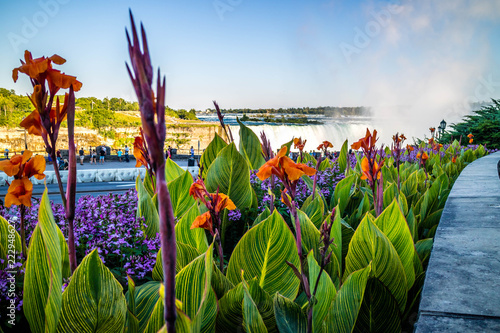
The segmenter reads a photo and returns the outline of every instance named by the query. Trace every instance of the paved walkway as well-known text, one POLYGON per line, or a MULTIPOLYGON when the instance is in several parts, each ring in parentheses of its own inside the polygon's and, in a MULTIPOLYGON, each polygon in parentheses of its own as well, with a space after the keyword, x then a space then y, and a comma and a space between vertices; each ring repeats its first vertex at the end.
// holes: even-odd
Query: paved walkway
MULTIPOLYGON (((84 165, 80 165, 78 160, 77 166, 77 170, 84 170, 107 169, 118 169, 135 168, 136 162, 133 158, 127 164, 127 162, 110 161, 100 164, 98 160, 97 166, 95 163, 90 164, 87 159, 85 159, 84 165)), ((179 166, 184 167, 188 166, 188 159, 173 159, 179 166)), ((53 166, 47 166, 46 170, 53 170, 53 166)))
POLYGON ((436 234, 422 293, 418 320, 415 331, 419 333, 430 332, 500 332, 500 181, 497 170, 497 164, 500 159, 500 151, 475 161, 464 169, 454 185, 445 206, 436 234))

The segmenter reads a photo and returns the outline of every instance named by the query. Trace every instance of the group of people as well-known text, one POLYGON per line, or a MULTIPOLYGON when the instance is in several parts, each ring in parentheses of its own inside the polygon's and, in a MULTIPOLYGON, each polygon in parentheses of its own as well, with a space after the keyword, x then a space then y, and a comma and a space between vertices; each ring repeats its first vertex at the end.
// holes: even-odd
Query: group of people
MULTIPOLYGON (((104 165, 105 161, 105 156, 108 155, 107 150, 105 146, 101 146, 100 148, 98 147, 95 148, 89 147, 90 164, 97 164, 97 156, 99 156, 99 163, 104 165)), ((124 162, 130 162, 129 157, 129 153, 130 151, 129 147, 125 144, 124 153, 124 162)), ((85 158, 85 152, 83 148, 80 148, 79 153, 80 163, 82 166, 85 158)), ((119 149, 117 153, 118 158, 121 163, 123 154, 122 149, 119 149)))

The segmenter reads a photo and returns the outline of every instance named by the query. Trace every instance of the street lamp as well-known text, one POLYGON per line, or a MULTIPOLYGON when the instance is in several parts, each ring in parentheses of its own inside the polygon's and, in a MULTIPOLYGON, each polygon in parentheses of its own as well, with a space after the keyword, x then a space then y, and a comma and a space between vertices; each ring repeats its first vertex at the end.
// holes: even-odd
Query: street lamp
POLYGON ((444 119, 440 122, 440 128, 441 126, 443 133, 445 129, 447 124, 444 119))

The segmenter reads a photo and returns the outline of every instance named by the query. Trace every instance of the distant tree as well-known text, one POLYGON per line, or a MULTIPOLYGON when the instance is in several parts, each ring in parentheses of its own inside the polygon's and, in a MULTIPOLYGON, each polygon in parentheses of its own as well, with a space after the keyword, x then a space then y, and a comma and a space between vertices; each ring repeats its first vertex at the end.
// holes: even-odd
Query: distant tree
POLYGON ((463 144, 468 144, 467 134, 474 134, 474 144, 480 144, 487 145, 488 148, 493 148, 500 149, 500 100, 492 99, 492 104, 487 106, 483 106, 480 110, 472 111, 472 114, 465 116, 462 122, 449 126, 453 129, 445 133, 440 140, 442 142, 450 142, 452 137, 458 140, 461 135, 463 144))

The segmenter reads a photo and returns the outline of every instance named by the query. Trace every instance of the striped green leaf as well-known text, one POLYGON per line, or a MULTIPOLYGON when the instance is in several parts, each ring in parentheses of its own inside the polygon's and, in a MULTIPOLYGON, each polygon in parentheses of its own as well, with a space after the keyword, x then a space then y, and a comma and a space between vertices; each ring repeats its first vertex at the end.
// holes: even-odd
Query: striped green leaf
POLYGON ((46 188, 43 194, 38 214, 38 222, 31 236, 25 270, 24 285, 23 310, 32 332, 55 332, 58 324, 61 313, 62 295, 62 282, 63 256, 64 250, 61 246, 59 234, 60 231, 54 220, 46 188))
POLYGON ((152 198, 144 186, 139 175, 136 180, 136 188, 138 197, 137 216, 144 218, 144 222, 146 226, 144 232, 147 237, 151 239, 155 238, 159 230, 159 217, 157 209, 154 203, 152 198))
POLYGON ((320 171, 324 171, 328 169, 332 169, 333 168, 333 164, 330 160, 329 158, 325 158, 320 164, 319 168, 317 169, 320 171))
POLYGON ((325 213, 325 207, 324 202, 320 196, 316 195, 313 200, 311 194, 304 202, 301 208, 302 211, 307 214, 312 223, 319 229, 323 221, 323 217, 325 213))
MULTIPOLYGON (((157 303, 160 299, 159 290, 162 283, 158 281, 152 281, 144 284, 135 288, 135 295, 134 299, 135 305, 135 314, 139 322, 139 327, 138 332, 144 332, 149 321, 151 317, 155 307, 157 303)), ((129 290, 126 295, 126 296, 129 301, 128 303, 130 308, 130 300, 131 296, 129 290)))
MULTIPOLYGON (((182 302, 184 313, 190 318, 195 318, 203 302, 206 302, 201 320, 201 332, 212 332, 214 328, 217 312, 217 302, 215 294, 212 288, 209 287, 208 294, 205 293, 207 282, 206 274, 212 275, 212 268, 207 273, 206 262, 208 254, 202 254, 182 269, 176 276, 176 297, 182 302)), ((210 246, 207 251, 211 252, 214 248, 210 246)))
MULTIPOLYGON (((300 223, 301 229, 302 243, 303 253, 308 253, 313 250, 315 258, 317 261, 321 260, 320 247, 324 246, 322 245, 320 238, 321 236, 319 231, 310 220, 305 213, 300 210, 297 211, 300 223)), ((340 282, 340 265, 337 258, 336 254, 335 256, 332 256, 331 262, 324 268, 333 280, 336 285, 338 286, 340 282)), ((329 251, 335 251, 332 243, 329 251)))
POLYGON ((429 259, 430 255, 433 245, 433 239, 431 238, 427 238, 425 239, 419 240, 415 245, 418 255, 422 263, 426 262, 429 259))
MULTIPOLYGON (((156 300, 150 316, 144 331, 139 331, 142 333, 154 333, 167 332, 164 317, 164 300, 165 296, 163 284, 158 284, 158 288, 157 297, 154 297, 156 300)), ((176 332, 181 333, 188 333, 195 332, 192 329, 192 323, 190 319, 183 313, 182 308, 182 303, 176 299, 177 320, 176 318, 175 326, 176 332)))
POLYGON ((412 237, 408 225, 396 199, 394 199, 390 205, 377 217, 374 223, 387 237, 395 248, 402 263, 405 271, 407 289, 410 289, 415 280, 415 274, 413 261, 416 254, 412 237))
POLYGON ((367 333, 378 332, 382 333, 389 332, 401 332, 401 318, 397 302, 394 298, 389 290, 376 278, 369 278, 365 291, 362 303, 354 329, 354 332, 367 333))
POLYGON ((311 155, 309 153, 303 152, 302 157, 302 159, 299 153, 299 157, 297 159, 297 163, 307 164, 309 163, 314 167, 316 166, 317 160, 311 155))
POLYGON ((293 299, 297 294, 300 282, 296 277, 291 268, 286 264, 286 260, 299 267, 299 259, 295 243, 294 236, 277 210, 275 210, 272 215, 248 231, 241 239, 236 246, 230 259, 227 269, 227 276, 230 281, 237 285, 241 280, 241 270, 244 270, 247 278, 257 277, 261 287, 270 294, 278 292, 286 297, 293 299))
POLYGON ((338 161, 339 169, 342 173, 343 172, 345 171, 347 167, 348 155, 347 156, 348 150, 348 140, 345 140, 341 148, 337 161, 338 161))
MULTIPOLYGON (((16 254, 21 253, 22 249, 21 240, 19 235, 15 229, 13 225, 9 224, 10 223, 1 216, 0 217, 0 259, 3 259, 4 263, 0 263, 0 270, 5 269, 8 265, 9 259, 15 261, 16 254)), ((9 267, 10 269, 14 269, 14 267, 9 267)))
POLYGON ((260 168, 265 162, 264 158, 262 154, 262 149, 260 141, 256 134, 250 129, 246 126, 238 119, 237 121, 240 126, 239 134, 240 136, 239 147, 239 151, 242 156, 246 159, 249 165, 252 170, 256 170, 260 168))
POLYGON ((357 174, 353 174, 348 176, 340 181, 335 187, 334 194, 331 199, 330 205, 330 209, 338 205, 338 209, 340 210, 341 216, 344 216, 344 212, 349 202, 350 196, 352 192, 352 188, 356 181, 358 176, 357 174))
MULTIPOLYGON (((244 316, 243 312, 244 292, 242 283, 239 283, 238 285, 226 293, 219 301, 219 311, 216 324, 216 332, 244 331, 244 316)), ((277 330, 273 308, 273 302, 269 294, 260 287, 258 279, 256 277, 248 281, 248 290, 252 299, 257 306, 260 315, 269 332, 277 332, 277 330)))
POLYGON ((373 274, 378 279, 389 289, 393 296, 397 301, 402 313, 406 303, 406 298, 408 289, 404 267, 395 248, 387 237, 372 221, 373 217, 367 214, 356 230, 349 245, 349 250, 346 259, 346 266, 344 276, 347 277, 353 272, 364 268, 371 263, 373 274))
MULTIPOLYGON (((204 318, 212 315, 211 311, 215 303, 215 309, 217 312, 217 308, 216 300, 210 299, 209 294, 214 294, 212 287, 212 280, 214 263, 213 260, 213 251, 214 243, 212 243, 206 252, 204 256, 205 270, 205 283, 201 303, 198 308, 197 312, 192 321, 192 332, 199 332, 202 330, 203 322, 204 318)), ((205 331, 209 331, 208 327, 205 331)), ((216 318, 214 316, 214 321, 216 318)))
MULTIPOLYGON (((189 245, 180 242, 176 242, 177 261, 176 262, 176 273, 180 272, 182 269, 201 254, 197 249, 189 245)), ((161 247, 157 253, 156 262, 152 274, 153 280, 158 281, 164 281, 163 270, 162 258, 161 247)))
POLYGON ((189 191, 190 187, 193 182, 193 179, 191 175, 188 171, 185 171, 183 175, 178 177, 174 180, 168 183, 167 186, 170 193, 170 196, 174 213, 174 216, 178 219, 182 217, 187 210, 192 207, 195 202, 194 198, 189 195, 189 191))
POLYGON ((186 171, 182 168, 175 162, 169 158, 167 158, 165 165, 165 174, 166 182, 168 183, 183 175, 186 171))
POLYGON ((126 333, 138 333, 139 327, 139 322, 136 315, 135 294, 135 283, 131 277, 127 274, 128 287, 128 291, 126 295, 127 305, 127 320, 126 333))
POLYGON ((353 331, 361 306, 368 280, 370 276, 372 268, 371 263, 364 268, 353 272, 347 277, 336 296, 329 314, 326 320, 328 327, 327 332, 349 333, 353 331))
POLYGON ((276 323, 280 333, 289 333, 306 332, 307 328, 307 319, 305 315, 299 305, 291 300, 283 296, 276 292, 274 300, 274 310, 276 318, 276 323))
POLYGON ((215 193, 219 187, 219 192, 228 195, 229 197, 239 209, 250 207, 252 203, 253 192, 250 183, 250 171, 247 163, 243 156, 238 151, 233 143, 222 149, 216 159, 210 167, 207 174, 206 183, 207 189, 211 192, 215 193))
POLYGON ((227 146, 227 143, 216 133, 213 139, 203 153, 200 160, 200 164, 203 169, 202 177, 205 179, 208 171, 211 165, 216 158, 220 151, 227 146))
POLYGON ((290 141, 285 143, 280 146, 280 149, 284 147, 286 147, 287 148, 286 153, 287 157, 288 156, 291 150, 291 146, 293 145, 293 139, 291 140, 290 141))
POLYGON ((175 227, 175 231, 176 241, 190 246, 196 248, 200 253, 204 253, 208 248, 208 244, 206 236, 204 229, 199 228, 191 229, 191 225, 198 215, 200 215, 200 210, 197 203, 194 203, 189 209, 181 218, 177 223, 175 227))
POLYGON ((150 196, 153 197, 155 194, 156 181, 155 177, 151 175, 147 169, 146 172, 145 177, 143 183, 144 187, 147 191, 150 196))
POLYGON ((59 332, 120 332, 125 329, 127 310, 127 304, 123 292, 123 288, 106 266, 104 265, 99 257, 97 250, 94 250, 84 258, 73 274, 71 281, 63 294, 61 316, 57 330, 59 332))
POLYGON ((252 298, 249 291, 250 287, 245 280, 242 271, 242 275, 243 299, 243 325, 247 333, 267 333, 268 331, 260 314, 256 304, 252 298))
POLYGON ((324 272, 319 276, 320 272, 320 267, 314 257, 313 251, 308 253, 307 259, 309 272, 310 290, 311 296, 316 289, 315 297, 310 301, 313 302, 313 332, 318 333, 327 332, 324 321, 336 295, 336 289, 329 275, 324 272), (318 282, 318 275, 320 280, 318 282))

